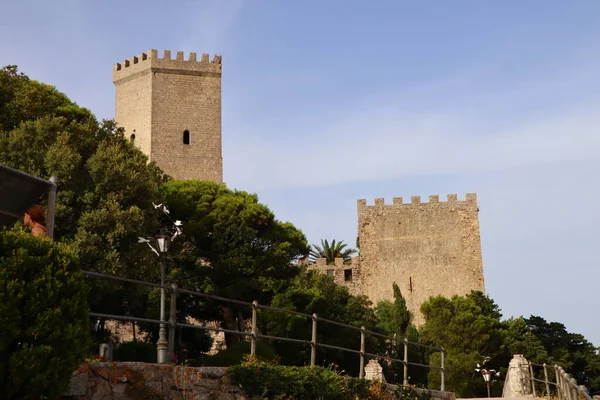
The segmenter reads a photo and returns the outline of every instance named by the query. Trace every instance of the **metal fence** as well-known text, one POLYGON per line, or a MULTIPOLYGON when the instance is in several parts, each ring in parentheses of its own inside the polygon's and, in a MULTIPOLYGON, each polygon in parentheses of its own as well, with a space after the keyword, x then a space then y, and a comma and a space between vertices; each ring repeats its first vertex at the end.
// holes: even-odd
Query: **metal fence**
POLYGON ((593 400, 587 391, 578 385, 575 379, 567 374, 561 366, 555 365, 551 365, 529 362, 526 364, 520 364, 519 367, 528 369, 529 375, 528 382, 523 382, 523 385, 528 385, 534 398, 538 396, 545 397, 549 400, 555 399, 564 400, 593 400), (536 378, 536 376, 543 376, 543 378, 536 378))
POLYGON ((364 380, 365 361, 366 357, 385 360, 403 365, 403 384, 408 385, 408 366, 441 370, 440 390, 445 392, 445 350, 441 347, 429 346, 403 338, 404 350, 404 356, 402 360, 384 355, 366 352, 366 336, 370 335, 391 341, 396 339, 368 330, 364 326, 358 327, 319 317, 316 313, 312 315, 290 310, 260 304, 256 301, 248 302, 221 297, 180 288, 174 283, 170 285, 164 285, 82 270, 83 275, 99 278, 129 283, 171 291, 169 319, 159 320, 128 316, 106 314, 91 312, 91 316, 110 320, 133 321, 160 325, 163 328, 169 326, 168 344, 161 344, 159 339, 158 346, 167 345, 169 357, 172 361, 174 355, 176 328, 186 328, 228 333, 250 338, 251 344, 251 355, 255 355, 257 342, 262 339, 286 341, 308 345, 311 349, 310 366, 316 365, 316 354, 319 347, 339 350, 359 355, 359 377, 364 380), (178 294, 187 294, 211 300, 219 301, 251 308, 251 331, 242 331, 177 322, 176 318, 177 306, 177 298, 178 294), (312 335, 310 340, 266 335, 259 333, 257 326, 259 310, 264 310, 295 315, 312 320, 312 335), (317 337, 319 323, 331 324, 360 332, 360 344, 355 349, 336 346, 318 342, 317 337), (441 362, 439 367, 410 361, 408 359, 408 346, 415 346, 428 349, 434 352, 440 352, 441 362))

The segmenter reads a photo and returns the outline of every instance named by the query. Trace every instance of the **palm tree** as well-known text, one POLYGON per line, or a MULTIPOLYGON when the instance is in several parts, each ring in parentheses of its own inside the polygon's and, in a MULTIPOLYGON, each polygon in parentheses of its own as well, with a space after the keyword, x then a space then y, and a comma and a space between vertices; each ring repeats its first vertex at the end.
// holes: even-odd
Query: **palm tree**
POLYGON ((330 245, 327 240, 321 239, 321 246, 316 245, 312 245, 310 252, 310 258, 313 263, 317 258, 325 258, 327 264, 334 264, 336 258, 343 258, 345 262, 350 260, 353 254, 358 252, 354 249, 346 249, 347 244, 343 243, 343 241, 336 242, 336 240, 333 240, 330 245))

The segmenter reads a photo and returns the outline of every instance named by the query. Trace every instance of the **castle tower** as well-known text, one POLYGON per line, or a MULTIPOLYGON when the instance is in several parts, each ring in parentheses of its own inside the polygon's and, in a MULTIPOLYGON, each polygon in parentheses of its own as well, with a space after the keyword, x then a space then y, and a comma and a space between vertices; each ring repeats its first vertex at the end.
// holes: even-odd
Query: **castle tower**
POLYGON ((176 58, 172 60, 170 51, 165 49, 163 58, 159 58, 157 50, 153 50, 113 65, 112 78, 116 88, 116 123, 125 129, 125 135, 167 174, 177 179, 193 179, 223 182, 222 142, 221 129, 221 56, 215 56, 210 62, 208 54, 202 54, 201 60, 197 60, 196 53, 191 53, 186 61, 183 52, 177 52, 176 58))
POLYGON ((398 285, 418 327, 424 322, 419 307, 432 296, 440 295, 449 298, 455 295, 465 295, 474 290, 485 291, 476 194, 467 194, 465 200, 458 201, 456 194, 449 194, 446 202, 440 202, 437 195, 429 197, 429 202, 423 204, 419 196, 412 196, 410 204, 404 204, 402 198, 393 198, 393 204, 385 204, 382 198, 375 199, 375 205, 368 206, 365 200, 358 200, 358 222, 360 253, 358 260, 362 291, 375 304, 382 300, 393 300, 393 281, 398 285))

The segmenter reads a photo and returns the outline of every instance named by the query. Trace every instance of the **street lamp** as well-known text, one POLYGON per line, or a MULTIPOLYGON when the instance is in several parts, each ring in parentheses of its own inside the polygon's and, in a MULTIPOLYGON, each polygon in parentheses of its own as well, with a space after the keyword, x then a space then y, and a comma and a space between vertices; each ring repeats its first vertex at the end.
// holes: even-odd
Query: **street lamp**
MULTIPOLYGON (((478 362, 476 370, 475 371, 481 374, 485 382, 486 382, 488 397, 489 398, 491 397, 490 388, 490 384, 491 378, 493 375, 498 376, 500 376, 500 372, 498 372, 493 369, 489 369, 483 368, 483 364, 484 366, 491 358, 486 356, 481 365, 478 362)), ((492 383, 494 382, 496 381, 492 381, 492 383)))
MULTIPOLYGON (((169 362, 169 342, 166 337, 165 300, 166 258, 166 253, 168 252, 170 243, 183 233, 182 227, 183 223, 179 220, 174 221, 170 216, 170 212, 165 204, 156 204, 152 203, 154 208, 162 212, 172 223, 172 227, 166 227, 161 229, 161 234, 156 235, 153 240, 142 237, 138 237, 138 243, 146 243, 153 253, 155 253, 161 260, 161 289, 160 312, 160 321, 159 338, 157 342, 157 363, 162 364, 169 362), (171 236, 163 234, 170 231, 171 236)), ((172 330, 171 345, 174 346, 174 332, 172 330)), ((174 312, 172 307, 171 312, 171 318, 174 318, 174 312)))
POLYGON ((161 287, 160 310, 160 322, 159 338, 157 342, 157 363, 162 364, 168 362, 168 341, 166 337, 165 314, 165 288, 164 288, 166 277, 166 254, 168 250, 170 242, 170 237, 163 235, 159 235, 155 237, 157 246, 161 259, 161 287))
POLYGON ((487 370, 484 370, 481 372, 485 382, 486 382, 488 397, 489 398, 491 397, 490 390, 490 378, 491 372, 487 370))

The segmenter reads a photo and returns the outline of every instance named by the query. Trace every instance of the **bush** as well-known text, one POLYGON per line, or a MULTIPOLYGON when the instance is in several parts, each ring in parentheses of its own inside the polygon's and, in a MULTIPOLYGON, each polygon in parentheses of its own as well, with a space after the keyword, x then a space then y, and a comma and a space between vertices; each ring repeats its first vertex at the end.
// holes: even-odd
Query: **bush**
POLYGON ((392 389, 385 384, 380 382, 363 380, 340 373, 336 369, 317 366, 310 367, 286 366, 273 365, 250 359, 250 361, 240 365, 230 367, 227 372, 234 384, 239 385, 245 393, 254 399, 288 400, 309 400, 318 399, 341 400, 384 400, 407 399, 424 400, 414 389, 409 387, 392 389))
POLYGON ((85 356, 89 345, 89 321, 86 284, 78 271, 78 261, 72 250, 66 245, 55 243, 48 239, 35 238, 25 232, 0 231, 0 325, 2 332, 0 339, 0 399, 26 399, 58 396, 68 384, 72 371, 78 368, 85 356))
POLYGON ((157 363, 157 349, 156 345, 149 343, 138 341, 130 341, 119 344, 113 351, 113 359, 116 361, 129 361, 134 362, 157 363))
POLYGON ((245 393, 253 399, 288 400, 310 400, 317 399, 340 400, 395 400, 399 399, 410 400, 427 400, 431 398, 430 394, 426 392, 419 393, 414 387, 408 386, 404 387, 400 386, 394 388, 377 381, 368 381, 342 374, 333 368, 326 368, 318 366, 309 367, 289 366, 281 366, 266 363, 251 359, 243 364, 230 367, 226 372, 231 378, 233 384, 239 385, 245 393))

